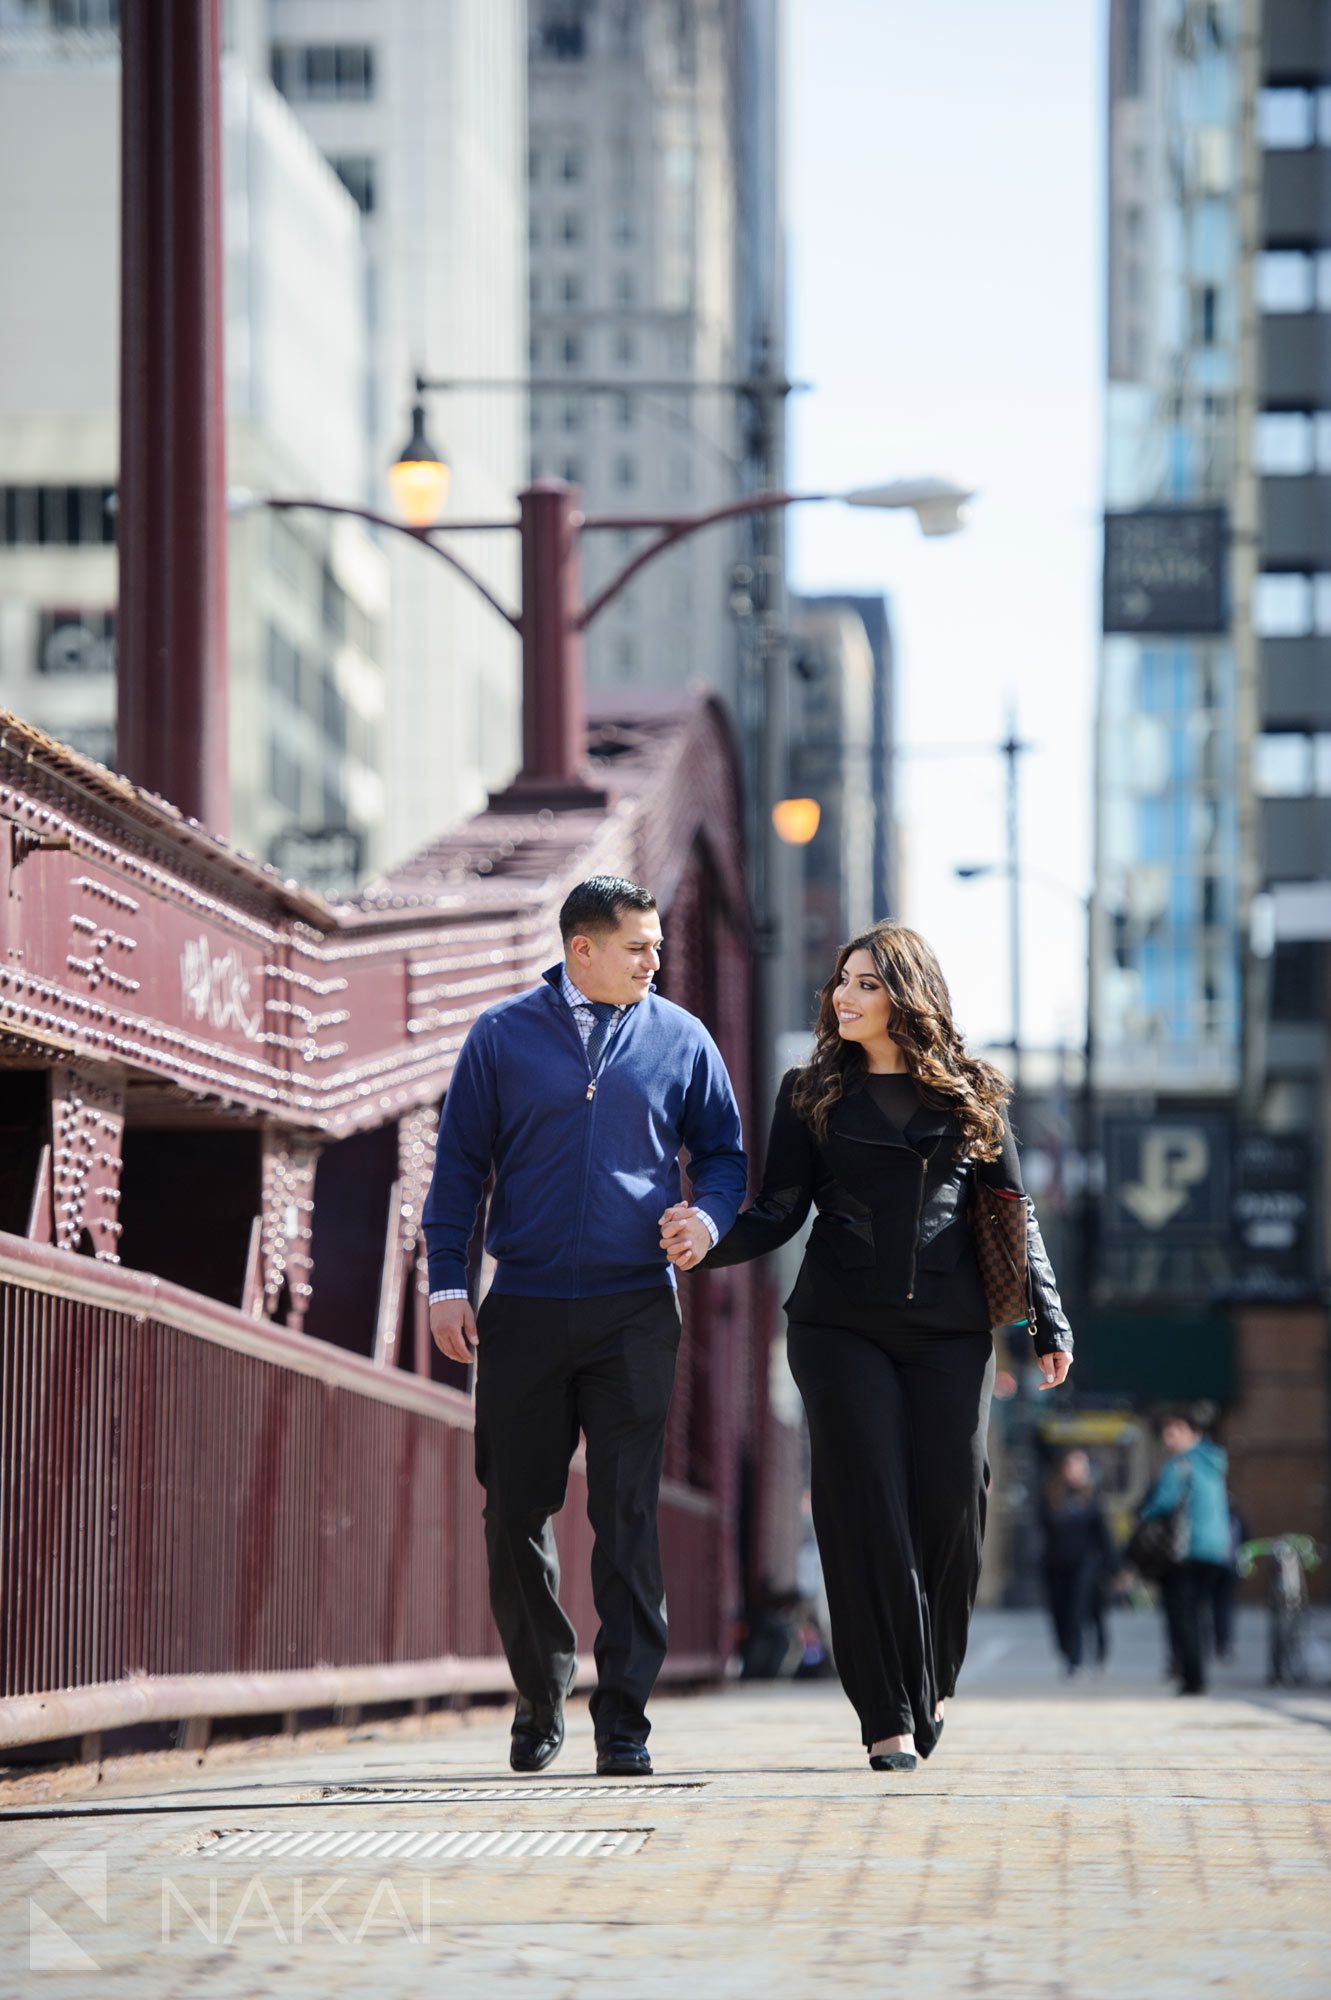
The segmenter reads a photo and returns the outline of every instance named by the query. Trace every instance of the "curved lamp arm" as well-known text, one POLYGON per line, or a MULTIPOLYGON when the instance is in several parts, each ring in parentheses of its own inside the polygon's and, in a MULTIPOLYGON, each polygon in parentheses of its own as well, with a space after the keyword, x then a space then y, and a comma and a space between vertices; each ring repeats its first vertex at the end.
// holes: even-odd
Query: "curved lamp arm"
MULTIPOLYGON (((239 514, 261 507, 274 511, 315 511, 354 518, 405 535, 430 550, 473 587, 488 604, 517 632, 522 632, 522 619, 504 604, 481 577, 433 537, 434 527, 415 527, 376 510, 349 503, 327 501, 311 497, 236 494, 230 499, 228 512, 239 514)), ((448 523, 448 530, 493 531, 510 529, 516 524, 509 522, 448 523)))

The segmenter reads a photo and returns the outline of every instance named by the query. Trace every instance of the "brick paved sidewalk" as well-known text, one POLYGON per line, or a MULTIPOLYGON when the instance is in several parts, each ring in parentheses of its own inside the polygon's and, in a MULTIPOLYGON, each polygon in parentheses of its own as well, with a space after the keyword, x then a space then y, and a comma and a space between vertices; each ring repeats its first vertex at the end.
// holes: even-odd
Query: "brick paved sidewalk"
POLYGON ((834 1685, 739 1688, 656 1703, 657 1782, 637 1787, 595 1781, 585 1705, 570 1712, 570 1743, 546 1779, 514 1781, 504 1766, 507 1715, 484 1709, 423 1734, 386 1728, 312 1752, 304 1745, 118 1774, 87 1797, 7 1806, 0 1828, 0 1992, 9 1995, 292 1995, 607 1996, 612 2000, 751 2000, 751 1996, 948 1995, 1198 2000, 1198 1996, 1331 1997, 1331 1700, 1324 1691, 1269 1697, 1254 1683, 1255 1636, 1242 1672, 1204 1701, 1177 1701, 1157 1682, 1158 1637, 1148 1620, 1118 1621, 1119 1659, 1110 1675, 1065 1687, 1053 1672, 1038 1620, 998 1615, 978 1624, 969 1676, 937 1756, 911 1777, 884 1779, 867 1771, 849 1709, 834 1685))

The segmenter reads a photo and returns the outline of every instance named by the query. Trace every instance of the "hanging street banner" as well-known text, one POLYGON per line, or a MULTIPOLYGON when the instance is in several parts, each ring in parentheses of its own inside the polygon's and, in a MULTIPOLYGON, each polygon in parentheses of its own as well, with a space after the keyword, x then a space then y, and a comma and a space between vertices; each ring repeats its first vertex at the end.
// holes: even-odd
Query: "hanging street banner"
POLYGON ((1159 508, 1105 513, 1104 522, 1103 589, 1103 630, 1105 634, 1217 636, 1228 629, 1226 590, 1227 515, 1223 508, 1159 508))

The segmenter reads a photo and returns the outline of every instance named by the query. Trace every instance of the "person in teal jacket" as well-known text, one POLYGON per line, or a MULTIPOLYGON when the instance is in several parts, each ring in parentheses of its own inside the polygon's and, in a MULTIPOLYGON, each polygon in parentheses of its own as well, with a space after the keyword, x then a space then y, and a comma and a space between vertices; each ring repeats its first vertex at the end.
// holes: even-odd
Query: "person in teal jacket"
POLYGON ((1205 1688, 1203 1626, 1213 1628, 1216 1597, 1224 1585, 1230 1560, 1231 1535, 1226 1452, 1203 1434, 1202 1422, 1194 1411, 1174 1410, 1164 1418, 1160 1434, 1168 1456, 1139 1513, 1142 1519, 1169 1514, 1185 1506, 1188 1526, 1187 1555, 1162 1578, 1162 1593, 1174 1671, 1184 1695, 1201 1694, 1205 1688))

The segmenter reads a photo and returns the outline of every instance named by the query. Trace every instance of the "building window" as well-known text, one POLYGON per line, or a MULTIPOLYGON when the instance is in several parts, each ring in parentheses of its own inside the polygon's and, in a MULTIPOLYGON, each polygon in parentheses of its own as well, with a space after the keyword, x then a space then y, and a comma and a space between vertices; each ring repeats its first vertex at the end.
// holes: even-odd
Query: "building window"
POLYGON ((570 485, 581 485, 581 469, 580 462, 574 457, 565 458, 561 472, 561 477, 570 485))
POLYGON ((299 763, 275 737, 269 744, 269 780, 271 796, 275 803, 292 814, 299 814, 301 805, 301 772, 299 763))
POLYGON ((575 146, 564 147, 560 155, 559 167, 560 179, 567 184, 573 184, 581 181, 583 174, 583 160, 581 150, 575 146))
POLYGON ((1218 335, 1219 296, 1217 287, 1208 284, 1198 288, 1194 295, 1195 327, 1195 340, 1198 345, 1211 346, 1216 343, 1218 335))
POLYGON ((528 236, 529 246, 534 248, 539 245, 541 238, 540 219, 534 211, 529 213, 528 236))
POLYGON ((346 101, 369 101, 374 95, 374 49, 366 44, 342 44, 298 45, 278 43, 271 48, 271 79, 281 94, 293 101, 341 100, 346 101))
POLYGON ((544 0, 543 18, 533 26, 531 36, 532 51, 537 57, 553 61, 579 61, 586 54, 586 32, 582 6, 575 0, 544 0))
POLYGON ((636 359, 637 349, 635 336, 631 329, 621 328, 616 331, 615 342, 615 357, 618 362, 625 365, 632 364, 636 359))
POLYGON ((571 333, 567 333, 562 337, 561 351, 564 367, 573 368, 579 365, 581 358, 581 344, 577 336, 571 333))
POLYGON ((1311 578, 1301 574, 1268 573, 1260 575, 1255 582, 1253 602, 1255 630, 1263 638, 1304 637, 1312 631, 1312 593, 1311 578))
POLYGON ((566 432, 575 432, 580 428, 582 415, 580 402, 575 396, 563 399, 561 414, 562 429, 566 432))
POLYGON ((539 368, 542 355, 542 343, 539 334, 533 332, 529 338, 529 359, 533 369, 539 368))
POLYGON ((1265 476, 1288 476, 1308 474, 1313 470, 1315 449, 1312 414, 1299 412, 1267 412, 1258 417, 1255 427, 1255 458, 1258 471, 1265 476))
POLYGON ((1314 737, 1305 734, 1290 732, 1286 733, 1269 733, 1258 737, 1254 747, 1254 783, 1259 796, 1266 798, 1300 798, 1310 796, 1314 788, 1315 762, 1314 737))
POLYGON ((561 240, 566 244, 579 244, 583 239, 582 217, 578 211, 570 210, 564 212, 561 219, 561 240))
POLYGON ((534 306, 539 305, 541 293, 540 280, 538 274, 532 270, 529 274, 529 303, 534 306))
POLYGON ((376 162, 371 156, 335 156, 329 161, 335 172, 355 201, 362 214, 372 214, 376 206, 376 162))
POLYGON ((612 238, 617 247, 631 247, 637 240, 636 221, 629 211, 620 211, 616 216, 612 228, 612 238))
POLYGON ((1273 88, 1260 91, 1257 102, 1257 128, 1260 145, 1271 150, 1306 149, 1316 143, 1317 123, 1317 102, 1314 92, 1293 88, 1273 88))
POLYGON ((615 458, 614 471, 615 485, 622 490, 631 489, 636 483, 636 462, 632 454, 622 453, 615 458))
POLYGON ((583 299, 581 275, 575 272, 566 272, 561 279, 561 300, 566 305, 579 305, 583 299))
POLYGON ((626 270, 620 270, 615 273, 614 282, 614 298, 616 303, 622 305, 633 305, 636 301, 636 282, 633 272, 626 270))
POLYGON ((276 626, 269 625, 267 629, 267 677, 270 690, 299 710, 301 703, 301 685, 302 665, 299 651, 276 626))
POLYGON ((17 485, 0 488, 0 546, 93 546, 114 544, 117 536, 113 508, 114 488, 110 486, 17 485))
POLYGON ((1307 253, 1296 251, 1268 251, 1258 257, 1256 279, 1257 302, 1260 310, 1270 314, 1309 312, 1314 304, 1316 285, 1314 258, 1307 253))
POLYGON ((611 405, 614 424, 619 429, 631 429, 635 421, 635 407, 633 398, 626 394, 618 393, 613 396, 611 405))
POLYGON ((626 675, 632 674, 635 666, 635 651, 633 639, 627 633, 619 636, 616 642, 616 665, 619 672, 626 675))
POLYGON ((72 674, 108 674, 115 669, 115 617, 113 612, 72 609, 42 610, 38 616, 35 667, 39 675, 61 676, 72 674))

